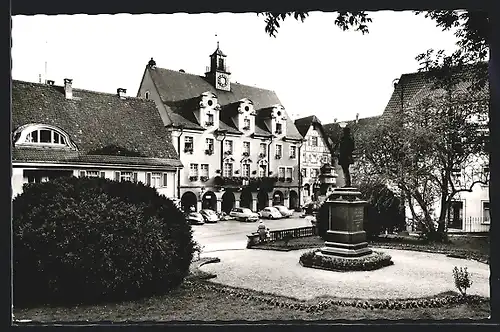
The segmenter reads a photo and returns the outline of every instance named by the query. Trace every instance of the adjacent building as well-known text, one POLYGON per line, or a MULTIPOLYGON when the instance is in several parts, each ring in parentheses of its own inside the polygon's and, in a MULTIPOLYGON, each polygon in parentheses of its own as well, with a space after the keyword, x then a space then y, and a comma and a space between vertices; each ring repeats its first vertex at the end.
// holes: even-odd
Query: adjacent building
POLYGON ((116 95, 72 88, 72 79, 65 79, 63 86, 54 85, 54 81, 47 81, 47 84, 33 83, 14 80, 12 84, 12 196, 20 194, 25 183, 44 182, 60 176, 99 177, 122 181, 142 182, 156 188, 160 194, 175 198, 177 190, 177 174, 182 165, 172 144, 170 134, 163 126, 154 102, 138 98, 125 96, 126 89, 117 89, 116 95))
POLYGON ((137 97, 155 102, 164 125, 171 134, 171 141, 185 167, 179 171, 177 187, 182 206, 185 210, 207 208, 228 213, 233 207, 247 207, 255 211, 259 210, 269 205, 284 205, 291 208, 299 208, 299 149, 303 139, 274 91, 232 82, 226 56, 218 46, 210 57, 210 65, 203 76, 158 67, 152 58, 147 64, 141 82, 137 97))
MULTIPOLYGON (((300 198, 301 206, 312 201, 316 201, 320 192, 321 183, 320 178, 322 167, 327 164, 332 165, 336 164, 331 151, 331 142, 326 134, 324 129, 319 119, 314 115, 295 120, 295 125, 302 136, 304 140, 303 144, 300 150, 300 159, 299 161, 301 174, 300 183, 301 187, 300 198)), ((334 170, 332 175, 336 177, 337 173, 334 170)))
MULTIPOLYGON (((447 226, 450 231, 479 232, 484 232, 489 230, 490 221, 489 183, 477 183, 472 187, 470 191, 459 192, 455 197, 447 214, 447 226)), ((434 83, 424 73, 420 72, 418 73, 410 73, 402 75, 395 86, 393 93, 383 114, 383 119, 389 118, 388 115, 399 114, 407 110, 416 108, 427 97, 440 94, 442 90, 434 88, 434 83)), ((480 169, 477 173, 482 179, 489 179, 489 159, 487 153, 476 156, 474 163, 470 164, 465 169, 456 169, 453 174, 455 186, 459 187, 468 181, 463 181, 469 176, 465 175, 470 172, 469 168, 480 169)), ((477 121, 483 124, 479 134, 486 143, 489 139, 488 118, 472 120, 477 121)), ((471 83, 468 79, 462 79, 455 87, 456 91, 466 92, 471 83)), ((477 97, 485 101, 489 99, 487 86, 482 89, 477 97)), ((436 202, 432 209, 436 214, 436 219, 440 209, 440 203, 436 202)), ((407 207, 406 215, 408 219, 411 219, 411 213, 407 207)))

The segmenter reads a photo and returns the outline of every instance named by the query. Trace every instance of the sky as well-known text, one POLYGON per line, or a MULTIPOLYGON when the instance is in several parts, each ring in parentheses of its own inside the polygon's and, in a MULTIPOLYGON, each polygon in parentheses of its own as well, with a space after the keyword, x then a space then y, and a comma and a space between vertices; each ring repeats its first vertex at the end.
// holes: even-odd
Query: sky
POLYGON ((336 13, 312 12, 303 23, 290 18, 281 25, 276 38, 266 35, 264 18, 254 13, 235 14, 231 13, 208 14, 156 14, 134 15, 129 14, 103 15, 13 16, 12 21, 12 79, 38 83, 40 75, 55 81, 55 85, 63 85, 63 78, 72 78, 74 88, 112 93, 116 93, 117 88, 126 88, 128 96, 136 96, 146 64, 152 56, 158 67, 176 70, 184 69, 188 73, 203 75, 209 63, 209 55, 215 50, 218 40, 222 50, 227 56, 227 63, 231 70, 231 81, 275 91, 288 114, 293 118, 315 115, 324 123, 354 119, 358 113, 360 118, 381 115, 393 91, 393 81, 402 74, 417 71, 419 67, 415 57, 429 49, 444 49, 448 54, 456 49, 456 38, 451 31, 444 32, 431 20, 411 12, 378 11, 370 13, 369 34, 353 31, 343 31, 335 25, 336 13))

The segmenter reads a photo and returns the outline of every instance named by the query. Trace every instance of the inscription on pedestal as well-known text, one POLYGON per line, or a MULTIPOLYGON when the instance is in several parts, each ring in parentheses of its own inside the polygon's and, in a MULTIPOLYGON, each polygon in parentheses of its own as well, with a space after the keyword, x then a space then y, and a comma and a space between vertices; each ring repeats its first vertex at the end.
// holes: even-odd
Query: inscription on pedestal
POLYGON ((353 218, 352 223, 353 221, 354 229, 355 231, 359 231, 363 230, 363 224, 364 214, 363 207, 357 207, 353 209, 353 218))

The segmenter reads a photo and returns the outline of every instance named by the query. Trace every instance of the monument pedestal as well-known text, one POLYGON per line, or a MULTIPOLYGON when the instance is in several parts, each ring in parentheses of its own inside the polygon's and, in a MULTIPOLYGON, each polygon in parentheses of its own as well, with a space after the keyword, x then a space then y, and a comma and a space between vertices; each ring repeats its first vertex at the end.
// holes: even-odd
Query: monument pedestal
POLYGON ((325 236, 325 245, 318 254, 351 258, 363 257, 372 253, 372 250, 368 248, 368 244, 366 240, 366 233, 363 228, 364 213, 364 209, 367 202, 360 199, 361 193, 355 188, 335 188, 332 193, 324 203, 328 210, 328 230, 325 236))

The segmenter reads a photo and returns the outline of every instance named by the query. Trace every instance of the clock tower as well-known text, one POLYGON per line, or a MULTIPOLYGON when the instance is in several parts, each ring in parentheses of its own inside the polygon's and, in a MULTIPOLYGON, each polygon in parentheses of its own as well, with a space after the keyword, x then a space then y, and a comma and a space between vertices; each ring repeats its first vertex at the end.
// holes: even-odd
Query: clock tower
POLYGON ((210 83, 214 85, 217 90, 230 91, 230 74, 229 69, 226 64, 226 55, 221 51, 219 46, 219 42, 217 42, 217 48, 211 56, 210 54, 210 66, 205 74, 210 83))

